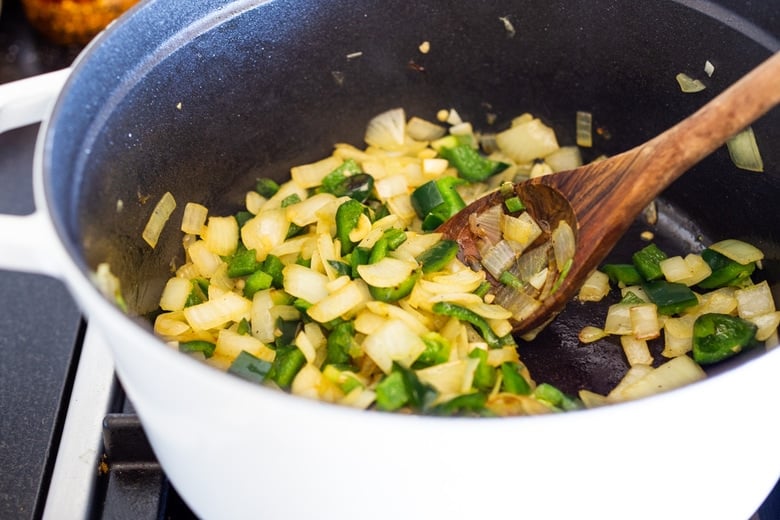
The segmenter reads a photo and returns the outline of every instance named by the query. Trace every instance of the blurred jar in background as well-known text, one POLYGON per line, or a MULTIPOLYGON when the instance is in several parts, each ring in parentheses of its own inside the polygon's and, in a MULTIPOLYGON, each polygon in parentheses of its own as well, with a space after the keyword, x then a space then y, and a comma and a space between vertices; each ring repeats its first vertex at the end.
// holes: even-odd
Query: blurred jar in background
POLYGON ((21 0, 29 23, 53 43, 64 45, 76 44, 82 45, 87 43, 112 21, 138 2, 138 0, 21 0))

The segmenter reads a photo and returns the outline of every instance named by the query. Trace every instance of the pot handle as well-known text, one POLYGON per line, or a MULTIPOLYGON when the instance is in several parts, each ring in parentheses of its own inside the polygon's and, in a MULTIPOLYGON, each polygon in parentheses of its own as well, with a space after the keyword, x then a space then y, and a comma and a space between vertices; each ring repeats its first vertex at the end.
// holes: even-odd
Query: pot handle
MULTIPOLYGON (((0 268, 17 271, 24 271, 58 276, 61 263, 51 257, 52 251, 51 244, 57 242, 53 228, 47 217, 47 213, 37 207, 32 214, 20 216, 14 215, 0 215, 0 268)), ((57 96, 70 73, 71 69, 67 68, 0 85, 0 133, 13 129, 40 122, 48 116, 57 96)))

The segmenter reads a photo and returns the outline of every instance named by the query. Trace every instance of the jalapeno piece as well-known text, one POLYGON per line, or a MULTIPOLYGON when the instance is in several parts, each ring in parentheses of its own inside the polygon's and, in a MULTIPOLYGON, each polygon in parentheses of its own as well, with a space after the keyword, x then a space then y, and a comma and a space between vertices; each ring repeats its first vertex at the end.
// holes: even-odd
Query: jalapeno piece
POLYGON ((422 265, 422 272, 427 273, 439 271, 445 267, 457 254, 458 250, 458 243, 453 240, 445 239, 438 242, 417 256, 416 260, 422 265))
POLYGON ((439 154, 444 158, 448 160, 451 165, 457 169, 460 177, 471 182, 480 182, 485 180, 492 176, 505 170, 509 165, 506 163, 495 161, 483 156, 468 144, 461 144, 454 147, 443 147, 439 149, 439 154))
POLYGON ((414 271, 411 276, 397 286, 389 287, 377 287, 369 285, 369 292, 374 299, 389 303, 394 302, 408 295, 412 290, 420 275, 420 271, 414 271))
POLYGON ((715 363, 726 359, 738 353, 749 346, 754 342, 757 329, 756 325, 741 318, 725 314, 709 313, 698 317, 694 323, 693 330, 693 357, 695 361, 701 364, 715 363))
POLYGON ((660 262, 668 257, 656 244, 651 244, 636 252, 632 257, 633 263, 639 273, 645 280, 650 281, 659 279, 663 277, 663 273, 660 267, 660 262))
POLYGON ((350 233, 357 227, 360 217, 363 213, 364 207, 361 203, 355 200, 348 200, 340 205, 336 212, 336 237, 340 240, 342 252, 346 254, 352 251, 354 244, 349 237, 350 233))

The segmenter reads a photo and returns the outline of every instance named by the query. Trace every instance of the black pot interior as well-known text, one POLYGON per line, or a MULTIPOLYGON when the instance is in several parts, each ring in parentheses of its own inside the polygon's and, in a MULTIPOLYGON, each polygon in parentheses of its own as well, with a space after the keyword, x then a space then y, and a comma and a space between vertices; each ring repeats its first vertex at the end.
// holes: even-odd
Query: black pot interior
MULTIPOLYGON (((573 144, 575 111, 591 111, 599 133, 585 159, 626 150, 682 119, 780 47, 776 39, 735 17, 718 20, 706 2, 645 1, 621 0, 477 1, 339 0, 325 3, 300 0, 275 0, 255 6, 255 2, 182 2, 155 0, 144 4, 101 38, 81 64, 56 110, 46 144, 47 196, 61 234, 85 271, 106 260, 120 277, 132 312, 143 315, 153 310, 174 258, 181 258, 180 232, 170 223, 153 251, 141 240, 141 232, 154 204, 166 190, 180 203, 170 222, 179 222, 186 201, 200 202, 221 215, 237 210, 256 176, 288 177, 289 167, 328 155, 336 141, 361 145, 366 122, 379 111, 401 106, 410 114, 432 119, 438 109, 453 107, 478 127, 487 130, 486 114, 497 114, 496 130, 522 112, 533 112, 555 128, 562 144, 573 144), (679 71, 704 80, 708 89, 695 95, 682 93, 674 78, 679 71), (711 78, 703 72, 706 59, 716 66, 711 78), (417 46, 430 41, 430 52, 422 55, 417 46)), ((665 191, 659 205, 661 217, 655 228, 638 220, 612 258, 619 261, 644 245, 637 235, 644 229, 656 231, 659 244, 673 254, 699 249, 708 242, 729 237, 748 239, 767 253, 764 274, 772 281, 780 280, 777 261, 780 236, 775 220, 780 181, 780 111, 775 110, 753 126, 767 170, 762 175, 736 169, 722 148, 665 191)), ((575 337, 582 324, 600 324, 602 309, 574 304, 534 342, 520 352, 538 379, 556 383, 571 393, 584 386, 605 393, 627 369, 618 343, 607 340, 583 347, 575 337)))

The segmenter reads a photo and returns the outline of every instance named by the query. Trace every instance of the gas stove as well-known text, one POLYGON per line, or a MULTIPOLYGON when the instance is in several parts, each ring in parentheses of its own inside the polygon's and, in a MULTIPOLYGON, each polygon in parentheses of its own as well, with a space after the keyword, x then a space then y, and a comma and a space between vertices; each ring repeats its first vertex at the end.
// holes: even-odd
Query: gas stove
MULTIPOLYGON (((60 281, 42 276, 0 271, 0 450, 0 519, 196 519, 167 479, 149 445, 134 410, 115 377, 110 353, 93 331, 60 281)), ((69 66, 82 49, 75 47, 56 47, 44 41, 27 25, 19 2, 5 1, 0 19, 0 84, 69 66)), ((27 214, 33 210, 31 166, 38 125, 32 125, 0 135, 0 213, 27 214)), ((780 12, 770 2, 743 0, 721 0, 721 4, 742 14, 772 34, 780 34, 780 12)), ((772 520, 780 518, 780 489, 779 485, 751 520, 772 520)))

